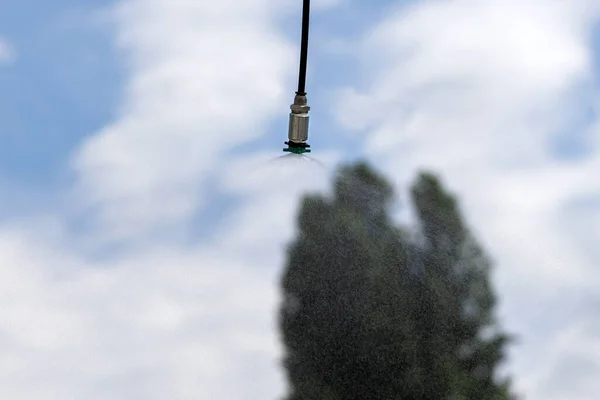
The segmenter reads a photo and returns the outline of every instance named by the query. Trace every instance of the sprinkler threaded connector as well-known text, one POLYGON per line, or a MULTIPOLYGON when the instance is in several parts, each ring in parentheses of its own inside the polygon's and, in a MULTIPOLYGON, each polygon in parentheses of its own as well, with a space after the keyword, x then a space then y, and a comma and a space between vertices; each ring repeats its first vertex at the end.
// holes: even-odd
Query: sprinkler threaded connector
POLYGON ((307 103, 307 99, 305 94, 295 94, 294 102, 290 107, 291 111, 289 121, 288 137, 289 141, 284 143, 289 146, 283 151, 299 154, 310 152, 309 145, 307 144, 309 125, 309 115, 310 107, 307 103))

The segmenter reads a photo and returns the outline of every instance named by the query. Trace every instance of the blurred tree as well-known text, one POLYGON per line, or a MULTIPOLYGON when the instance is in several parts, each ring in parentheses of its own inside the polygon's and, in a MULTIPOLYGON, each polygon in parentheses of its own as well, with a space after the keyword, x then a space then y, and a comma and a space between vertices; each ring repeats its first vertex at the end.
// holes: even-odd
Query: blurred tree
POLYGON ((299 232, 288 253, 288 263, 282 280, 283 302, 280 312, 280 327, 286 351, 285 364, 291 389, 288 400, 463 399, 506 399, 507 388, 496 384, 494 377, 497 364, 502 357, 506 336, 489 330, 495 326, 492 316, 494 298, 488 283, 489 264, 463 225, 453 198, 444 192, 433 175, 422 174, 413 188, 413 199, 421 224, 421 241, 410 240, 409 231, 394 226, 389 216, 394 197, 391 185, 363 162, 340 170, 334 183, 333 199, 310 195, 303 200, 298 218, 299 232))
POLYGON ((412 188, 412 201, 419 219, 421 235, 420 243, 424 273, 421 287, 427 300, 422 302, 420 331, 422 355, 434 365, 427 366, 436 383, 428 388, 432 392, 426 398, 439 399, 441 395, 451 395, 458 399, 509 399, 508 382, 497 382, 498 368, 504 357, 504 351, 510 337, 500 329, 494 317, 496 297, 491 287, 490 276, 491 263, 465 225, 454 197, 444 190, 438 179, 431 173, 421 173, 412 188))

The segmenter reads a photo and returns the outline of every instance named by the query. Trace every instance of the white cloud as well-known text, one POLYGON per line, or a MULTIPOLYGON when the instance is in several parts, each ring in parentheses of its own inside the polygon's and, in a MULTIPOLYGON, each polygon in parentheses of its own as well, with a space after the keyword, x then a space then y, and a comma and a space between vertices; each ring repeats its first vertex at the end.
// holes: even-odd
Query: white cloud
MULTIPOLYGON (((597 252, 592 256, 588 250, 597 244, 597 235, 586 237, 584 224, 567 223, 575 214, 565 206, 579 198, 600 198, 600 187, 594 173, 600 165, 600 153, 596 149, 590 158, 574 161, 559 161, 549 150, 553 134, 569 126, 589 97, 584 88, 593 81, 591 31, 600 10, 595 2, 573 1, 448 0, 415 2, 390 16, 368 35, 359 58, 363 61, 364 75, 373 77, 365 89, 349 88, 342 91, 338 115, 341 123, 365 133, 366 152, 379 158, 402 188, 413 178, 416 169, 424 167, 440 171, 450 185, 462 198, 463 208, 499 264, 497 275, 503 301, 503 315, 510 328, 521 334, 520 346, 513 352, 512 368, 520 388, 532 399, 547 398, 543 389, 533 384, 533 371, 539 367, 540 357, 561 333, 561 326, 550 332, 535 327, 555 319, 551 312, 573 291, 594 293, 600 285, 600 276, 592 268, 600 262, 597 252)), ((564 386, 561 399, 594 397, 600 389, 592 376, 582 391, 564 386)), ((577 347, 573 340, 550 363, 552 369, 557 368, 561 358, 577 347)), ((600 214, 600 206, 586 210, 585 219, 600 214)))
POLYGON ((268 268, 258 275, 256 270, 264 266, 210 249, 156 248, 105 263, 94 263, 72 256, 68 249, 62 249, 55 243, 48 248, 49 239, 16 230, 1 232, 0 252, 4 264, 12 267, 2 271, 1 309, 3 361, 0 365, 0 386, 4 395, 13 399, 128 399, 137 397, 151 399, 171 398, 180 399, 202 396, 216 399, 272 397, 283 390, 277 363, 279 351, 271 328, 276 295, 273 271, 268 268))
POLYGON ((86 142, 73 163, 79 175, 79 192, 91 206, 99 208, 99 223, 111 237, 136 235, 179 222, 195 212, 206 188, 204 179, 221 164, 221 159, 233 145, 249 142, 264 135, 270 118, 285 111, 285 104, 290 94, 284 91, 284 85, 291 76, 294 54, 290 45, 282 40, 275 26, 281 11, 278 7, 267 7, 264 0, 241 2, 227 0, 214 3, 171 2, 167 5, 156 1, 127 1, 117 8, 118 40, 129 60, 131 77, 122 109, 122 117, 86 142))
POLYGON ((5 64, 10 63, 14 61, 16 57, 16 53, 14 47, 6 40, 0 37, 0 64, 5 64))
MULTIPOLYGON (((0 300, 1 393, 10 399, 242 399, 275 398, 285 392, 276 325, 277 283, 285 244, 294 231, 295 196, 303 190, 324 188, 328 170, 291 171, 256 164, 272 156, 268 153, 239 158, 228 153, 231 148, 263 135, 274 116, 286 117, 294 86, 297 54, 278 29, 283 15, 300 10, 297 3, 259 0, 209 2, 130 0, 120 3, 115 13, 118 43, 127 61, 128 82, 119 118, 88 139, 74 157, 76 202, 95 222, 94 229, 75 234, 66 228, 65 214, 0 229, 0 300), (222 191, 241 201, 219 227, 201 227, 213 234, 207 242, 150 240, 161 230, 179 229, 212 200, 209 191, 222 191), (77 246, 98 241, 97 237, 129 243, 119 252, 96 259, 77 246)), ((548 383, 556 381, 557 365, 597 345, 597 327, 582 326, 579 316, 566 331, 561 326, 598 286, 600 279, 592 269, 599 257, 574 238, 598 240, 593 223, 600 213, 593 205, 586 211, 568 205, 585 196, 595 198, 600 190, 590 171, 598 171, 600 146, 588 160, 558 163, 545 149, 552 132, 576 116, 575 90, 592 76, 589 37, 595 2, 539 0, 417 1, 410 11, 391 16, 365 40, 364 74, 374 80, 348 104, 344 117, 370 134, 365 138, 367 151, 378 158, 403 188, 420 165, 442 170, 449 184, 462 196, 468 215, 499 262, 504 314, 523 339, 511 366, 529 399, 548 399, 548 383), (575 289, 581 297, 566 301, 575 289)), ((594 379, 583 383, 563 383, 553 399, 587 398, 598 392, 594 379)), ((338 155, 326 155, 330 166, 338 155)))
POLYGON ((263 136, 272 117, 280 115, 285 119, 294 92, 295 50, 277 29, 290 4, 259 0, 206 2, 135 0, 120 3, 115 12, 118 42, 126 58, 129 78, 119 118, 85 141, 72 160, 77 179, 71 205, 95 222, 81 232, 72 232, 65 226, 72 216, 58 215, 46 226, 38 220, 0 230, 0 258, 7 267, 0 270, 3 306, 0 312, 0 343, 4 356, 0 368, 0 387, 3 395, 12 399, 187 399, 191 398, 232 399, 274 398, 284 392, 276 325, 277 286, 283 246, 291 235, 296 193, 303 188, 323 185, 325 175, 317 171, 317 181, 295 176, 305 184, 289 186, 290 180, 277 169, 249 171, 245 160, 241 170, 228 153, 233 147, 263 136), (215 235, 212 241, 198 244, 189 239, 179 244, 177 235, 163 241, 153 240, 162 229, 180 228, 191 220, 212 189, 243 197, 242 205, 225 220, 224 228, 202 227, 215 235), (118 253, 97 255, 99 238, 120 245, 118 253), (279 186, 263 178, 263 173, 275 174, 279 186))
POLYGON ((317 165, 300 169, 289 163, 265 163, 270 153, 230 163, 222 173, 222 189, 244 197, 243 206, 229 216, 212 241, 191 246, 149 243, 127 249, 125 253, 96 260, 79 254, 72 248, 73 239, 60 220, 32 221, 30 225, 6 227, 0 233, 0 257, 7 268, 0 270, 0 322, 0 345, 4 356, 0 368, 0 388, 10 399, 132 399, 183 399, 203 397, 214 399, 238 399, 277 398, 285 391, 276 321, 279 270, 283 260, 283 247, 293 234, 292 223, 298 194, 305 190, 323 188, 329 171, 317 165))

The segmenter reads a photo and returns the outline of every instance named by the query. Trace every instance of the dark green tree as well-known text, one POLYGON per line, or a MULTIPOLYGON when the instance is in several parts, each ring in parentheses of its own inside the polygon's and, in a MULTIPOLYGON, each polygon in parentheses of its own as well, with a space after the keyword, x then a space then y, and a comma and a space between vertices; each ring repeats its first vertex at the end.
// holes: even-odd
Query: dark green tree
POLYGON ((421 305, 420 330, 422 357, 430 361, 429 370, 434 374, 436 385, 429 387, 431 392, 428 398, 439 398, 440 394, 451 395, 455 398, 468 400, 487 399, 509 399, 508 382, 498 383, 496 374, 504 356, 504 350, 510 337, 500 329, 495 318, 496 297, 490 282, 491 263, 464 223, 455 198, 444 189, 438 179, 431 173, 421 173, 412 189, 412 201, 417 213, 421 232, 421 249, 424 274, 422 288, 426 300, 421 305))
POLYGON ((282 279, 283 303, 280 312, 280 327, 286 351, 285 365, 291 390, 288 400, 446 399, 504 399, 505 390, 496 384, 493 376, 497 362, 501 360, 505 337, 496 333, 484 338, 485 329, 493 325, 492 309, 494 301, 487 279, 489 264, 464 227, 452 197, 446 194, 432 175, 422 175, 413 189, 413 200, 419 216, 422 235, 420 240, 411 240, 408 229, 394 227, 389 215, 395 196, 388 182, 364 163, 340 169, 335 181, 333 198, 313 195, 303 199, 298 218, 299 235, 289 248, 287 265, 282 279))

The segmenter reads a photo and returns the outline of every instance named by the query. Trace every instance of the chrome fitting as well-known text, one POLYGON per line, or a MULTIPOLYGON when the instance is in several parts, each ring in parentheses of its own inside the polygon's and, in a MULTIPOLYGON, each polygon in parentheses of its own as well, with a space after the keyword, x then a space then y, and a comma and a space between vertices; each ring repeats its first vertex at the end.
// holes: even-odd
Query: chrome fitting
POLYGON ((289 124, 288 139, 292 142, 300 144, 304 143, 308 140, 309 120, 309 115, 310 105, 308 107, 306 95, 295 95, 294 102, 290 107, 291 111, 290 115, 289 124))

